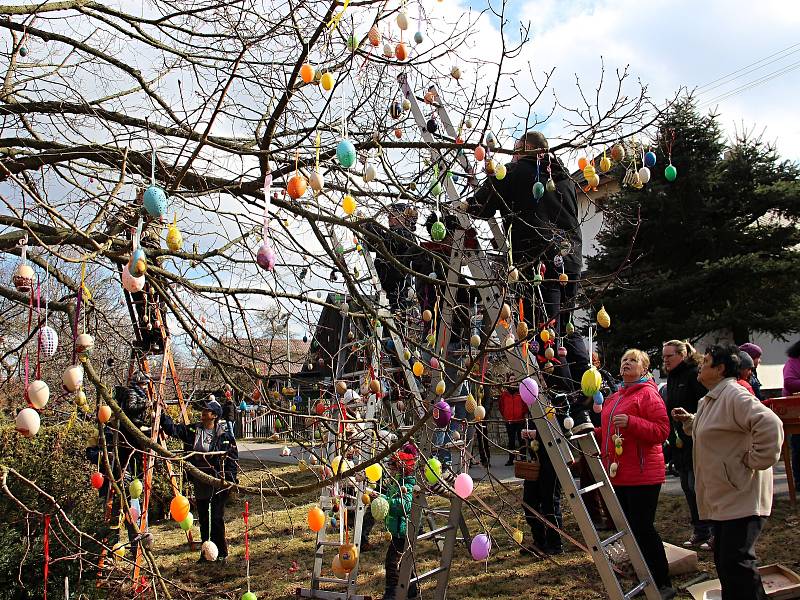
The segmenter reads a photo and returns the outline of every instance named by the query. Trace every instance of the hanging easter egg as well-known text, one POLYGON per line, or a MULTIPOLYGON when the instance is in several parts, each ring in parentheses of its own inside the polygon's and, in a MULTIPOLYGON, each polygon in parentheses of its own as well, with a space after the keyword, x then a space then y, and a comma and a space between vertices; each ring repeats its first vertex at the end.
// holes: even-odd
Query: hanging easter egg
POLYGON ((94 347, 95 342, 92 336, 87 333, 83 333, 78 336, 75 341, 75 349, 78 354, 83 355, 90 355, 94 347))
POLYGON ((121 276, 123 288, 130 293, 134 293, 142 291, 145 284, 145 277, 143 276, 135 277, 130 273, 128 264, 123 267, 121 276))
POLYGON ((304 195, 307 189, 308 182, 304 176, 300 174, 296 174, 289 178, 286 188, 288 195, 293 199, 298 199, 304 195))
POLYGON ((596 175, 596 171, 594 165, 590 164, 587 164, 583 169, 584 178, 588 181, 588 180, 596 175))
POLYGON ((397 139, 403 138, 402 137, 402 129, 398 127, 394 129, 394 134, 397 139))
POLYGON ((564 346, 560 346, 558 349, 558 356, 562 358, 566 357, 568 353, 568 349, 564 346))
POLYGON ((62 375, 62 382, 67 391, 74 392, 80 388, 83 382, 84 372, 82 365, 74 365, 67 368, 62 375))
POLYGON ((561 285, 567 285, 568 281, 568 276, 567 274, 562 272, 563 273, 560 273, 558 278, 561 285))
POLYGON ((475 149, 474 152, 474 156, 476 161, 482 162, 485 158, 486 153, 485 149, 482 145, 478 145, 475 149))
POLYGON ((480 422, 484 419, 486 415, 486 411, 484 406, 480 405, 478 405, 475 409, 473 415, 474 413, 474 418, 476 422, 480 422))
POLYGON ((611 160, 607 156, 603 156, 599 163, 599 169, 602 174, 610 170, 612 165, 611 160))
MULTIPOLYGON (((347 571, 342 567, 340 559, 338 555, 333 558, 331 567, 333 572, 336 577, 343 578, 347 576, 347 571)), ((335 519, 331 519, 331 524, 335 527, 335 519)))
POLYGON ((586 157, 580 157, 578 161, 578 166, 580 170, 584 170, 588 164, 588 161, 586 157))
POLYGON ((181 232, 174 222, 168 226, 166 238, 166 243, 169 250, 173 252, 177 252, 181 250, 183 241, 181 232))
POLYGON ((348 573, 355 569, 358 559, 358 548, 352 543, 341 544, 339 548, 338 555, 342 568, 348 573))
POLYGON ((376 521, 382 522, 386 517, 389 510, 389 506, 388 502, 384 496, 379 496, 372 501, 370 507, 371 512, 376 521))
POLYGON ((431 236, 432 240, 439 242, 443 240, 447 236, 447 231, 445 226, 443 222, 436 220, 431 227, 431 236))
POLYGON ((435 394, 440 396, 445 393, 446 385, 444 381, 445 380, 440 380, 436 385, 435 390, 435 394))
POLYGON ((376 394, 381 393, 382 389, 382 385, 380 380, 378 379, 372 379, 369 383, 369 388, 372 393, 376 394))
POLYGON ((426 126, 426 130, 430 133, 435 133, 438 129, 438 122, 433 118, 432 118, 427 121, 426 126))
POLYGON ((512 539, 518 544, 522 544, 522 543, 524 536, 523 531, 517 528, 515 528, 512 533, 512 539))
POLYGON ((389 108, 389 113, 392 118, 398 119, 402 116, 403 112, 402 106, 399 101, 391 101, 389 108))
POLYGON ((363 179, 366 184, 376 179, 377 174, 376 169, 371 163, 367 163, 364 170, 363 179))
POLYGON ((145 209, 149 215, 158 218, 162 217, 167 212, 167 198, 165 190, 159 186, 155 185, 151 185, 145 190, 143 204, 145 209))
POLYGON ((49 400, 49 387, 46 382, 39 380, 33 380, 28 386, 26 392, 26 396, 29 403, 35 408, 40 410, 45 407, 49 400))
POLYGON ((400 10, 396 18, 396 22, 400 30, 404 31, 408 29, 409 23, 407 14, 405 10, 400 10))
POLYGON ((13 284, 17 290, 22 293, 29 293, 34 285, 35 279, 35 273, 31 266, 25 262, 18 264, 15 270, 12 279, 13 284))
POLYGON ((342 203, 342 209, 345 214, 349 216, 355 213, 356 209, 356 200, 349 194, 344 196, 342 203))
POLYGON ((648 151, 644 156, 644 166, 651 168, 656 165, 657 159, 656 154, 652 151, 648 151))
POLYGON ((491 540, 487 534, 477 534, 472 540, 470 546, 470 550, 472 558, 477 561, 487 560, 491 550, 491 540))
POLYGON ((465 403, 465 410, 470 413, 474 413, 474 412, 477 407, 477 402, 472 394, 468 394, 465 403))
POLYGON ((379 47, 381 40, 381 36, 377 25, 373 25, 370 29, 368 33, 368 39, 370 43, 373 47, 379 47))
POLYGON ((497 164, 494 168, 494 175, 498 180, 502 180, 506 177, 507 171, 507 167, 503 164, 497 164))
POLYGON ((540 333, 540 338, 544 343, 548 342, 551 338, 549 331, 547 329, 543 329, 540 333))
POLYGON ((39 430, 41 425, 39 413, 32 408, 28 407, 21 410, 17 414, 15 418, 15 427, 16 431, 25 437, 34 437, 39 430))
POLYGON ((354 145, 350 140, 345 139, 340 141, 337 147, 336 152, 337 158, 343 167, 348 168, 354 164, 356 160, 356 149, 354 145))
POLYGON ((461 78, 461 73, 462 75, 460 68, 457 66, 453 66, 451 69, 450 74, 453 79, 458 80, 461 78))
POLYGON ((601 391, 599 390, 594 394, 593 399, 593 404, 602 406, 604 402, 604 397, 601 391))
POLYGON ((545 186, 546 191, 551 193, 556 191, 556 184, 552 178, 549 178, 546 183, 545 186))
POLYGON ((347 47, 351 52, 355 52, 358 48, 360 44, 358 38, 354 35, 350 35, 347 40, 347 47))
POLYGON ((440 366, 439 360, 435 357, 431 357, 430 362, 429 360, 430 367, 434 370, 438 370, 440 366))
POLYGON ((136 478, 131 481, 129 488, 129 492, 132 499, 139 499, 143 491, 143 486, 141 480, 136 478))
POLYGON ((28 54, 28 48, 25 46, 20 46, 18 52, 20 57, 21 57, 25 58, 28 54))
POLYGON ((256 256, 256 261, 259 267, 268 271, 272 271, 274 268, 276 260, 276 256, 272 248, 267 244, 265 243, 260 246, 256 256))
POLYGON ((215 543, 209 540, 202 543, 201 548, 201 554, 203 558, 207 561, 212 562, 216 561, 219 555, 218 548, 215 543))
POLYGON ((391 45, 388 42, 384 44, 383 49, 383 53, 384 57, 389 58, 393 58, 394 54, 394 51, 391 45))
POLYGON ((623 144, 615 144, 611 149, 610 153, 613 160, 617 162, 621 162, 625 157, 626 153, 623 144))
POLYGON ((105 476, 101 473, 97 471, 92 473, 90 479, 90 483, 93 488, 98 490, 103 487, 105 476))
POLYGON ((58 336, 56 331, 52 327, 45 325, 40 329, 39 336, 39 345, 41 353, 46 357, 51 357, 56 353, 58 345, 58 336))
POLYGON ((325 524, 325 514, 320 507, 315 505, 309 510, 307 518, 309 529, 313 532, 318 532, 324 528, 325 524))
POLYGON ((315 75, 315 70, 313 66, 308 63, 304 63, 300 69, 300 77, 304 83, 309 84, 314 81, 315 75))
POLYGON ((511 309, 510 304, 504 303, 500 310, 499 316, 500 320, 508 320, 511 316, 511 309))
POLYGON ((596 173, 589 178, 587 180, 587 185, 591 188, 595 189, 599 186, 600 182, 600 178, 596 173))
POLYGON ((412 370, 415 376, 420 377, 421 377, 424 371, 424 366, 422 362, 418 361, 416 361, 412 367, 412 370))
POLYGON ((333 88, 335 83, 335 79, 334 75, 330 72, 326 72, 322 74, 320 80, 320 84, 325 91, 331 91, 333 88))
POLYGON ((645 184, 649 182, 651 175, 649 167, 641 167, 638 172, 639 178, 642 184, 645 184))
POLYGON ((442 472, 442 465, 438 458, 432 457, 427 460, 424 472, 426 480, 431 484, 436 484, 440 480, 442 472))
POLYGON ((456 493, 460 498, 465 499, 469 497, 472 493, 474 488, 474 482, 470 475, 466 473, 460 473, 455 479, 454 486, 453 486, 456 493))
POLYGON ((598 312, 596 317, 598 325, 604 329, 608 329, 611 325, 611 321, 610 316, 602 305, 601 308, 598 312))
POLYGON ((600 372, 595 367, 591 367, 583 373, 581 380, 581 389, 584 395, 588 397, 593 397, 599 390, 602 385, 602 378, 600 372))
POLYGON ((664 175, 668 182, 672 182, 676 180, 677 174, 677 170, 675 166, 670 164, 665 168, 664 175))
POLYGON ((533 186, 533 197, 537 200, 541 199, 544 194, 545 190, 545 186, 541 182, 537 181, 533 186))
POLYGON ((424 41, 424 37, 421 31, 417 31, 414 35, 414 40, 416 44, 420 44, 424 41))
POLYGON ((107 423, 110 419, 112 415, 112 411, 110 406, 106 405, 102 405, 98 408, 97 417, 98 421, 103 424, 107 423))
POLYGON ((520 395, 524 403, 528 406, 532 406, 538 399, 540 390, 538 382, 534 378, 528 377, 523 379, 520 385, 519 392, 520 390, 520 395))
POLYGON ((574 427, 574 419, 571 417, 567 416, 564 420, 563 422, 563 426, 565 430, 569 431, 570 430, 574 427))
POLYGON ((173 519, 174 520, 179 523, 185 519, 189 513, 190 509, 189 499, 182 495, 178 494, 171 499, 170 506, 170 514, 173 519))
POLYGON ((337 475, 344 472, 351 470, 353 467, 352 463, 338 455, 331 460, 331 469, 334 475, 337 475))
POLYGON ((251 591, 247 591, 241 596, 240 600, 257 600, 257 597, 255 593, 251 591))
POLYGON ((394 53, 398 61, 403 62, 408 58, 408 52, 407 47, 404 42, 400 42, 396 45, 394 53))
POLYGON ((551 360, 555 357, 555 352, 552 347, 547 347, 544 352, 544 355, 547 360, 551 360))
POLYGON ((323 190, 325 182, 323 174, 317 169, 314 169, 310 174, 308 182, 310 186, 314 192, 320 192, 323 190))
POLYGON ((380 464, 376 463, 369 466, 365 469, 365 476, 370 482, 375 483, 381 479, 382 473, 382 468, 380 464))
POLYGON ((529 329, 527 323, 521 320, 517 325, 516 329, 517 337, 521 341, 526 339, 529 333, 529 329))

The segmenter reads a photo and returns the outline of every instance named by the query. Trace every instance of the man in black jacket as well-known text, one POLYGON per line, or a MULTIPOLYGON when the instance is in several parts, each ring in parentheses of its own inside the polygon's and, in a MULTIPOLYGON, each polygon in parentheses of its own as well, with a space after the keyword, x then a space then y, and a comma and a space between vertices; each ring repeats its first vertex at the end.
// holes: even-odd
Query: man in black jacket
MULTIPOLYGON (((543 281, 540 286, 546 314, 535 318, 526 296, 525 314, 532 322, 532 336, 538 323, 544 321, 550 323, 567 350, 567 359, 554 360, 553 387, 569 392, 579 389, 581 376, 589 367, 589 355, 579 333, 564 335, 573 310, 582 268, 582 242, 575 185, 561 161, 548 151, 549 145, 544 135, 536 131, 529 131, 515 143, 518 152, 507 166, 507 175, 502 179, 488 177, 470 201, 468 212, 476 217, 488 219, 500 210, 505 230, 510 233, 513 260, 522 277, 531 282, 544 266, 543 281), (537 182, 545 187, 539 199, 534 196, 534 187, 537 182), (558 280, 560 273, 565 273, 569 279, 565 285, 558 280)), ((590 429, 588 413, 573 414, 576 425, 575 432, 590 429)))

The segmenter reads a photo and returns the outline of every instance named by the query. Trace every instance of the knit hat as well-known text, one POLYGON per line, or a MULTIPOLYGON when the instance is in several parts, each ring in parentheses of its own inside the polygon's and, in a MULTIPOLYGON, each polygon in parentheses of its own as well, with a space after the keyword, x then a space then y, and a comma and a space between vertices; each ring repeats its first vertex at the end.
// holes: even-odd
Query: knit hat
POLYGON ((761 347, 753 343, 748 342, 741 345, 739 347, 740 350, 748 354, 753 359, 760 357, 763 353, 761 347))
POLYGON ((398 466, 402 468, 405 475, 409 475, 413 473, 418 456, 418 450, 414 444, 409 442, 404 445, 401 450, 394 455, 394 460, 398 466))
POLYGON ((739 355, 740 361, 739 370, 749 369, 753 369, 755 367, 754 362, 750 355, 746 352, 740 350, 739 355))

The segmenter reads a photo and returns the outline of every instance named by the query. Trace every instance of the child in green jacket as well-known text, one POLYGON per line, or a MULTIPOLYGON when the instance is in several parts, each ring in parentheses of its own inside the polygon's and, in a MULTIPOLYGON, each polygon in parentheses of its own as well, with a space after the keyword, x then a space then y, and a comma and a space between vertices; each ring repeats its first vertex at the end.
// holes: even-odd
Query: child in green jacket
MULTIPOLYGON (((389 464, 390 474, 389 483, 384 495, 389 505, 388 513, 385 519, 386 528, 392 535, 385 561, 385 567, 386 579, 383 600, 394 600, 397 586, 399 582, 399 567, 403 553, 407 546, 408 525, 410 518, 414 486, 416 485, 416 478, 413 474, 418 456, 418 451, 415 445, 407 442, 392 458, 389 464)), ((416 584, 412 584, 409 589, 408 598, 414 598, 418 595, 416 584)))

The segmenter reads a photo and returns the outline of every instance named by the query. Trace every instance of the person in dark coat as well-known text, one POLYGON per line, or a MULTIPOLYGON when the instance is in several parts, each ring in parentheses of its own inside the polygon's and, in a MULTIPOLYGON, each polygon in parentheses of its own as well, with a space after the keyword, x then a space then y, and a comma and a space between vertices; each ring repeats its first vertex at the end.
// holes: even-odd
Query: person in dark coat
POLYGON ((663 369, 667 374, 666 399, 667 412, 670 417, 671 430, 669 440, 671 460, 679 474, 681 485, 689 507, 693 529, 692 535, 683 545, 687 547, 697 547, 710 550, 712 524, 699 518, 695 492, 695 480, 692 455, 692 437, 685 432, 681 423, 672 418, 672 409, 681 408, 692 414, 696 413, 698 402, 708 391, 697 379, 699 367, 696 351, 687 341, 671 340, 664 344, 662 349, 663 369))
MULTIPOLYGON (((210 399, 203 404, 200 422, 187 425, 177 424, 163 411, 161 418, 161 427, 166 434, 184 441, 184 450, 193 452, 188 461, 204 473, 214 477, 236 482, 238 467, 238 451, 235 440, 225 423, 221 422, 222 408, 215 399, 210 399)), ((218 561, 226 562, 228 550, 225 534, 224 510, 230 490, 217 488, 193 478, 202 542, 210 540, 218 547, 218 561)), ((207 560, 201 554, 199 562, 207 560)))
POLYGON ((754 395, 760 400, 764 400, 763 395, 760 390, 762 386, 757 374, 757 368, 760 363, 761 357, 763 352, 760 346, 754 343, 748 342, 739 346, 740 350, 745 352, 749 355, 753 362, 753 368, 749 379, 749 383, 753 390, 754 395))
MULTIPOLYGON (((561 486, 553 465, 546 450, 538 441, 537 428, 524 428, 521 433, 522 437, 526 442, 526 451, 530 459, 538 460, 540 467, 538 480, 524 480, 523 485, 523 510, 533 538, 533 547, 522 547, 522 553, 542 553, 556 555, 563 552, 562 542, 559 532, 543 522, 533 511, 537 512, 558 528, 563 528, 561 504, 561 486)), ((533 420, 526 423, 532 427, 549 426, 544 423, 538 424, 533 420)))
POLYGON ((237 409, 234 400, 232 388, 228 385, 225 386, 224 394, 225 400, 222 408, 223 412, 222 418, 226 423, 229 429, 230 434, 235 438, 235 430, 237 409))
MULTIPOLYGON (((561 391, 570 392, 580 388, 580 379, 589 366, 589 354, 578 331, 568 335, 566 331, 575 304, 582 267, 582 239, 575 183, 560 160, 548 151, 549 145, 544 135, 536 131, 529 131, 516 142, 515 148, 518 152, 507 166, 507 174, 502 180, 489 176, 469 201, 468 212, 479 218, 490 219, 500 210, 505 231, 509 231, 514 264, 523 278, 531 282, 537 273, 542 274, 543 280, 540 287, 547 319, 536 319, 530 305, 523 308, 534 326, 529 329, 535 334, 537 322, 546 321, 555 331, 557 339, 562 339, 567 352, 567 360, 555 360, 553 374, 548 377, 550 384, 561 391), (538 182, 544 186, 542 195, 537 201, 532 188, 538 182), (569 279, 565 285, 557 279, 564 272, 569 279)), ((574 433, 592 430, 592 425, 587 411, 573 405, 572 416, 575 422, 574 433)), ((526 294, 522 302, 530 303, 530 295, 526 294)), ((541 343, 539 352, 542 357, 545 349, 541 343)))

